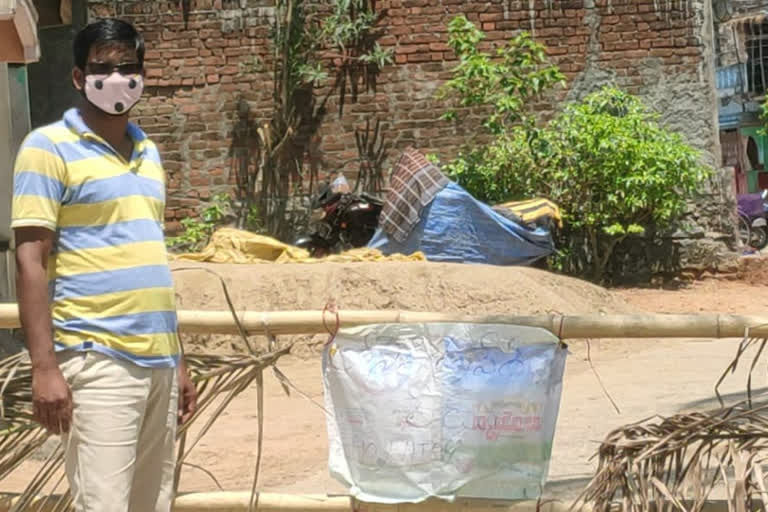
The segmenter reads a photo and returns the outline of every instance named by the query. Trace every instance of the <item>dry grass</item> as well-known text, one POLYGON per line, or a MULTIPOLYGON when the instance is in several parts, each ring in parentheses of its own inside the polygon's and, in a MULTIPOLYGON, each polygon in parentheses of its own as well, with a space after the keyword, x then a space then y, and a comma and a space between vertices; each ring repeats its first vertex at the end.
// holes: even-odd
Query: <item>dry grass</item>
POLYGON ((701 511, 718 485, 725 486, 732 511, 752 510, 755 502, 765 509, 768 499, 762 467, 768 457, 768 406, 750 408, 747 402, 736 406, 705 413, 680 414, 667 418, 659 417, 617 429, 609 434, 599 449, 599 466, 596 474, 580 500, 600 511, 607 511, 617 504, 626 512, 675 510, 688 512, 701 511))
POLYGON ((768 405, 754 406, 751 397, 752 374, 765 349, 767 340, 745 338, 740 345, 735 358, 716 385, 716 392, 727 374, 734 371, 749 348, 757 347, 757 352, 751 363, 750 376, 746 384, 748 400, 730 407, 722 407, 714 411, 678 414, 670 417, 654 417, 610 432, 598 450, 599 465, 596 474, 574 506, 589 506, 601 512, 617 509, 627 512, 662 512, 667 511, 700 512, 713 497, 714 489, 724 489, 730 512, 760 509, 768 512, 768 495, 763 467, 768 460, 768 405))
MULTIPOLYGON (((290 346, 259 356, 224 357, 212 355, 190 355, 186 357, 188 367, 199 393, 198 408, 191 420, 179 429, 179 441, 176 484, 187 457, 236 396, 255 381, 259 387, 259 434, 261 438, 261 421, 263 417, 262 377, 264 369, 275 364, 279 358, 289 352, 290 346), (193 438, 187 439, 187 433, 192 425, 201 425, 193 438)), ((0 432, 0 482, 22 463, 32 458, 50 436, 32 420, 31 379, 31 369, 25 352, 0 362, 0 382, 4 388, 0 396, 4 405, 2 419, 4 427, 0 432)), ((58 446, 45 460, 40 470, 27 487, 13 510, 27 510, 32 500, 42 493, 66 493, 65 483, 61 478, 61 470, 64 460, 62 446, 58 446)), ((66 497, 53 510, 68 510, 70 503, 66 497)), ((258 466, 254 475, 254 481, 258 475, 258 466)), ((260 459, 261 443, 258 451, 260 459)))

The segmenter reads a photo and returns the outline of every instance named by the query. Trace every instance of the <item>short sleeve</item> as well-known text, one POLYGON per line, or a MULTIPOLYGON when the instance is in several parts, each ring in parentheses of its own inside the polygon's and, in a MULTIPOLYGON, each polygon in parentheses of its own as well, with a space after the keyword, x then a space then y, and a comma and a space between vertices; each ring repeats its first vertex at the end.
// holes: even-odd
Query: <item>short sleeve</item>
POLYGON ((14 175, 11 228, 16 228, 33 226, 47 228, 55 231, 57 228, 59 213, 66 188, 66 166, 55 145, 43 132, 35 131, 26 138, 19 151, 14 168, 14 175))
MULTIPOLYGON (((156 144, 147 138, 142 141, 143 147, 143 153, 145 161, 144 165, 149 175, 159 181, 162 185, 163 206, 165 206, 165 199, 167 195, 167 177, 159 150, 156 144)), ((164 232, 165 226, 164 207, 157 222, 164 232)))

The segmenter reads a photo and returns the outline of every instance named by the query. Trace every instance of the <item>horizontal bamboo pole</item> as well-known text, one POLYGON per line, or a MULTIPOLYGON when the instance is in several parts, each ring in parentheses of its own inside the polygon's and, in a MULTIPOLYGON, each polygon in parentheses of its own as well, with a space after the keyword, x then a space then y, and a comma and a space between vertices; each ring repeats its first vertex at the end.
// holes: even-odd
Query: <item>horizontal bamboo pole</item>
MULTIPOLYGON (((292 512, 297 511, 320 512, 349 512, 353 510, 350 499, 345 497, 333 498, 320 495, 299 496, 262 493, 259 498, 258 512, 292 512)), ((193 493, 181 495, 176 498, 173 508, 173 512, 231 512, 248 511, 250 492, 212 492, 210 493, 193 493)), ((51 496, 44 506, 40 507, 44 499, 42 498, 33 502, 33 509, 42 512, 54 511, 59 496, 51 496)), ((0 495, 0 512, 8 512, 17 500, 17 496, 9 494, 0 495)))
MULTIPOLYGON (((657 314, 560 316, 556 315, 526 316, 502 315, 483 315, 465 316, 443 313, 393 311, 389 310, 373 311, 345 311, 336 314, 326 311, 238 312, 238 318, 247 332, 254 335, 270 333, 276 335, 321 334, 335 330, 337 323, 342 328, 372 324, 463 322, 468 323, 503 324, 538 327, 549 331, 563 339, 609 338, 741 338, 749 331, 750 336, 768 338, 768 316, 717 314, 679 315, 657 314)), ((229 311, 204 311, 182 310, 178 312, 181 332, 207 334, 235 334, 239 331, 229 311)), ((19 328, 18 310, 16 304, 0 304, 0 329, 19 328)))
MULTIPOLYGON (((452 503, 439 500, 432 500, 418 504, 385 505, 361 503, 346 497, 330 497, 323 495, 296 495, 260 493, 257 511, 263 512, 430 512, 565 512, 569 509, 566 504, 555 502, 543 502, 538 509, 536 501, 502 502, 487 500, 475 500, 459 499, 452 503)), ((176 498, 173 508, 173 512, 245 512, 249 508, 250 492, 211 492, 183 494, 176 498)), ((16 499, 15 495, 0 495, 0 512, 8 512, 16 499)), ((53 497, 47 501, 51 504, 34 510, 41 512, 51 512, 58 498, 53 497)))
MULTIPOLYGON (((266 511, 271 512, 302 511, 313 512, 317 511, 330 512, 349 512, 353 510, 350 499, 346 497, 329 497, 321 495, 306 496, 273 494, 263 493, 259 495, 259 505, 257 510, 261 512, 266 511)), ((188 512, 225 511, 230 512, 247 511, 251 496, 251 492, 214 492, 210 493, 196 493, 179 496, 174 502, 173 512, 188 512)))
MULTIPOLYGON (((542 500, 541 504, 531 500, 511 502, 503 502, 488 500, 459 499, 452 503, 439 500, 432 500, 417 504, 382 505, 357 502, 347 497, 330 497, 323 495, 296 495, 265 493, 260 493, 257 512, 435 512, 571 512, 570 504, 564 501, 554 500, 542 500)), ((251 492, 240 492, 216 492, 183 494, 177 497, 172 510, 176 512, 247 512, 251 492)), ((704 503, 703 512, 729 512, 728 502, 723 500, 711 500, 704 503)), ((17 499, 15 494, 0 494, 0 512, 8 512, 17 499)), ((37 512, 51 512, 57 497, 52 497, 49 501, 50 505, 37 509, 38 502, 33 503, 37 512)), ((584 511, 589 512, 592 508, 585 506, 584 511)))
MULTIPOLYGON (((490 500, 459 499, 452 503, 439 500, 432 500, 417 504, 382 505, 357 502, 347 497, 330 497, 323 495, 296 495, 260 493, 257 512, 494 512, 570 512, 570 504, 564 501, 544 500, 539 504, 535 501, 502 502, 490 500)), ((250 492, 241 492, 216 492, 183 494, 176 498, 173 508, 173 512, 248 512, 250 492)), ((705 503, 703 512, 729 512, 728 502, 721 500, 712 500, 705 503)), ((8 512, 17 498, 12 494, 0 494, 0 512, 8 512)), ((53 505, 33 509, 39 512, 51 512, 56 501, 54 497, 48 501, 53 505)), ((583 509, 587 512, 591 510, 588 506, 583 509)))

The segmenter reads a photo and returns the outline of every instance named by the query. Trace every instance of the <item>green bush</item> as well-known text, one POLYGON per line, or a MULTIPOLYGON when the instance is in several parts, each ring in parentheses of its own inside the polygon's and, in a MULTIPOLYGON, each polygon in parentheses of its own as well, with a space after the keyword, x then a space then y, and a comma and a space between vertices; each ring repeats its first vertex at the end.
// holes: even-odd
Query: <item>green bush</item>
POLYGON ((449 45, 457 55, 460 63, 453 69, 453 77, 440 88, 438 97, 450 102, 451 106, 443 116, 446 120, 463 121, 462 116, 472 109, 478 109, 482 115, 483 136, 491 138, 491 142, 472 140, 462 148, 457 158, 445 166, 446 172, 480 200, 492 203, 502 201, 514 196, 517 188, 510 183, 519 177, 509 175, 506 163, 513 157, 526 158, 529 154, 517 145, 527 145, 525 140, 536 133, 535 124, 527 108, 531 102, 541 98, 543 93, 564 81, 564 77, 557 67, 548 62, 545 48, 534 41, 528 33, 522 33, 504 45, 486 53, 480 49, 485 36, 475 25, 462 15, 455 18, 449 24, 449 45))
POLYGON ((518 193, 546 195, 564 209, 564 219, 572 232, 583 235, 594 280, 601 280, 617 245, 629 235, 644 233, 649 226, 664 228, 669 226, 684 213, 689 200, 710 175, 711 170, 701 164, 699 153, 684 142, 681 136, 664 128, 659 122, 659 115, 649 110, 638 98, 611 87, 607 87, 587 97, 583 102, 569 105, 543 132, 547 142, 547 154, 537 159, 541 165, 529 171, 536 174, 535 186, 519 189, 518 193))
MULTIPOLYGON (((493 55, 479 50, 482 34, 466 18, 458 17, 450 23, 450 43, 461 60, 452 77, 442 89, 441 97, 457 96, 459 105, 465 107, 483 106, 489 111, 483 122, 490 143, 467 145, 456 158, 444 167, 449 175, 478 199, 490 203, 535 197, 547 197, 562 207, 568 240, 556 259, 559 267, 571 273, 588 273, 595 281, 602 281, 617 245, 632 234, 641 234, 650 226, 667 227, 682 213, 697 187, 708 177, 710 170, 700 164, 698 153, 684 142, 680 136, 660 126, 658 114, 652 112, 636 97, 608 86, 577 103, 570 104, 547 125, 537 125, 528 113, 529 103, 561 80, 560 72, 547 62, 544 49, 523 33, 493 55)), ((455 120, 457 111, 450 109, 445 117, 455 120)))
POLYGON ((544 47, 534 41, 528 33, 522 33, 503 46, 490 53, 481 51, 479 47, 486 36, 462 14, 451 21, 449 27, 449 45, 457 55, 460 63, 453 69, 453 77, 442 86, 437 94, 439 98, 452 101, 453 105, 442 117, 448 120, 460 120, 459 107, 464 111, 473 107, 484 107, 482 125, 491 135, 503 135, 509 127, 529 121, 525 107, 533 99, 540 97, 543 92, 565 79, 557 67, 548 63, 544 47))
POLYGON ((199 219, 193 218, 186 218, 181 221, 183 231, 176 236, 170 237, 166 237, 166 245, 170 248, 176 250, 184 250, 195 251, 199 250, 208 243, 210 237, 216 228, 223 223, 226 216, 226 211, 230 204, 230 197, 226 194, 217 194, 212 199, 212 201, 202 212, 199 219))
MULTIPOLYGON (((209 242, 211 236, 216 229, 233 221, 237 217, 234 213, 235 209, 232 198, 227 193, 215 194, 211 202, 201 213, 200 218, 186 218, 181 221, 183 231, 176 236, 166 237, 166 246, 176 251, 199 251, 209 242)), ((264 231, 260 216, 257 208, 254 204, 247 211, 242 228, 253 232, 260 233, 264 231)))

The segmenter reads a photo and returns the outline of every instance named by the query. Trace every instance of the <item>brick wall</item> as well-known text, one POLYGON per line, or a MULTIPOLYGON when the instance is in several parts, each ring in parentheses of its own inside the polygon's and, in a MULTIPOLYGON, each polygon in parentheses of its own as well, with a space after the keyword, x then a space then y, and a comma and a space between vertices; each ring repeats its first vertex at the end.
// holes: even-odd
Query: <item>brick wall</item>
MULTIPOLYGON (((470 123, 459 128, 437 120, 442 108, 433 98, 439 84, 449 76, 454 57, 447 46, 447 22, 460 12, 482 25, 491 44, 502 42, 524 29, 533 32, 568 78, 568 89, 557 93, 554 103, 577 99, 606 83, 612 82, 645 98, 673 128, 681 130, 692 144, 704 151, 706 160, 715 162, 718 150, 712 65, 712 22, 707 0, 378 0, 376 9, 388 11, 383 21, 387 33, 380 41, 383 46, 393 48, 396 62, 381 72, 376 92, 361 95, 357 104, 347 106, 343 117, 337 118, 333 104, 318 139, 323 168, 330 169, 355 155, 354 128, 364 126, 366 118, 377 117, 383 121, 384 134, 396 150, 411 144, 448 158, 473 128, 470 123)), ((267 119, 271 90, 269 63, 268 19, 273 12, 269 0, 193 0, 186 27, 177 2, 118 0, 89 2, 90 17, 118 15, 136 23, 147 39, 147 98, 136 111, 136 119, 161 146, 169 178, 168 220, 170 225, 191 214, 217 190, 225 190, 234 179, 231 158, 239 101, 247 100, 253 120, 267 119)))

